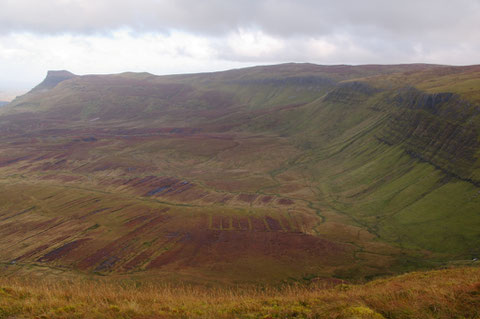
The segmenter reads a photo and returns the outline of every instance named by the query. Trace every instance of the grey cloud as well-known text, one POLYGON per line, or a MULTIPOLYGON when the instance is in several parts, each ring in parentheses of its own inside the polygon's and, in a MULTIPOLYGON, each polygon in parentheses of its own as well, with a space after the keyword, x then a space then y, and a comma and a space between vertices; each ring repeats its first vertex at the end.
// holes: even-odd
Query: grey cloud
POLYGON ((240 28, 257 28, 274 35, 283 36, 311 35, 316 36, 345 31, 366 34, 380 30, 391 35, 416 37, 423 34, 443 32, 450 33, 464 27, 480 27, 480 2, 476 0, 406 0, 400 1, 368 0, 364 1, 352 0, 327 1, 323 0, 249 0, 237 1, 215 0, 105 0, 101 1, 83 0, 45 0, 41 1, 21 0, 0 0, 0 31, 6 32, 26 31, 44 33, 54 33, 71 32, 76 33, 104 32, 123 27, 128 27, 136 31, 155 31, 165 32, 171 29, 176 29, 196 33, 214 35, 234 31, 240 28))
MULTIPOLYGON (((29 32, 39 34, 57 34, 61 33, 84 34, 107 34, 121 28, 127 28, 133 32, 169 33, 173 29, 222 41, 226 35, 243 30, 257 30, 295 44, 301 39, 311 38, 324 39, 338 45, 338 57, 352 51, 351 44, 342 43, 338 39, 348 39, 355 44, 356 52, 363 50, 370 51, 372 58, 376 52, 382 52, 382 57, 389 57, 405 61, 409 57, 427 56, 435 51, 449 52, 454 49, 465 48, 470 51, 480 47, 480 39, 475 32, 480 29, 480 0, 405 0, 401 1, 363 0, 244 0, 240 1, 214 0, 105 0, 101 1, 83 0, 0 0, 0 33, 29 32)), ((284 57, 265 56, 255 59, 238 55, 239 60, 265 61, 298 59, 302 57, 302 51, 289 49, 278 53, 284 57)), ((232 59, 236 56, 225 47, 219 55, 232 59)))

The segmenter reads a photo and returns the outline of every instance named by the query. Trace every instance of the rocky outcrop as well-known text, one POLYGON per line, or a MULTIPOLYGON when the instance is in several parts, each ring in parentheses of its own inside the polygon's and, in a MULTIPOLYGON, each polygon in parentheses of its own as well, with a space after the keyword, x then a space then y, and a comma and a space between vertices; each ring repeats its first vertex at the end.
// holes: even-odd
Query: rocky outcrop
POLYGON ((62 70, 60 71, 48 71, 47 75, 43 82, 42 82, 30 91, 33 92, 37 92, 46 91, 51 89, 58 85, 60 83, 64 81, 78 76, 68 71, 62 70))

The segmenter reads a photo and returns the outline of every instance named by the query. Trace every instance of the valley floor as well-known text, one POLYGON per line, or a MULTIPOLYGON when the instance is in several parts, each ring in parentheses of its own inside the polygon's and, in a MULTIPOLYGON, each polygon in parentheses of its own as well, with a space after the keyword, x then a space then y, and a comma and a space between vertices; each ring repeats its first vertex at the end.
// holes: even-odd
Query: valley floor
POLYGON ((289 286, 281 288, 256 287, 252 288, 213 288, 194 286, 163 286, 145 283, 93 279, 59 281, 12 277, 4 277, 0 279, 0 318, 379 318, 480 318, 480 267, 471 267, 422 272, 415 272, 386 279, 380 279, 361 285, 331 284, 329 288, 321 285, 299 286, 289 286))

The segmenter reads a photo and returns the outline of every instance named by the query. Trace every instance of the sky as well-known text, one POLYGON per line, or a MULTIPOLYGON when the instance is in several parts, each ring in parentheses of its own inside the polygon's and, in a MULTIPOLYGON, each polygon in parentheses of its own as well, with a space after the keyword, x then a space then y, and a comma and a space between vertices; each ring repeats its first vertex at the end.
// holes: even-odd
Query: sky
POLYGON ((0 100, 15 92, 29 89, 40 82, 49 70, 68 70, 77 74, 117 73, 128 71, 148 72, 156 74, 188 73, 223 70, 242 67, 290 62, 307 62, 319 64, 366 64, 427 63, 467 65, 480 63, 480 0, 334 0, 79 0, 0 0, 0 100))

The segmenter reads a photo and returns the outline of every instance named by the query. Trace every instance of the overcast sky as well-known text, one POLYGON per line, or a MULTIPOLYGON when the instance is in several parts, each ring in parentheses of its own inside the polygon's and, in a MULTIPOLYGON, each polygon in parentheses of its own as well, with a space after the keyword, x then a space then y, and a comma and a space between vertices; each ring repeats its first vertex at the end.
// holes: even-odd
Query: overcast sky
POLYGON ((49 69, 66 69, 78 74, 95 73, 116 73, 126 71, 146 71, 156 74, 164 74, 220 70, 262 64, 290 62, 310 62, 320 64, 410 63, 419 62, 462 65, 480 63, 480 0, 334 0, 71 0, 0 0, 0 92, 29 88, 40 82, 49 69))

